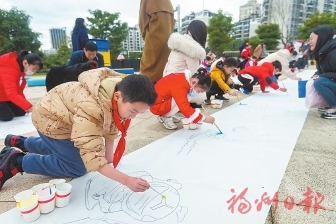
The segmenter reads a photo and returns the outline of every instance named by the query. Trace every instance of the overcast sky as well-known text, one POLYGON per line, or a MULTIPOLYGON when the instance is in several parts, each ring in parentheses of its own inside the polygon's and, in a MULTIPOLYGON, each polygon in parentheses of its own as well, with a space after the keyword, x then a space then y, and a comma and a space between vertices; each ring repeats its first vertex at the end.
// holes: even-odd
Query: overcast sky
MULTIPOLYGON (((16 7, 20 10, 22 10, 32 17, 30 27, 36 32, 42 33, 42 37, 38 39, 43 43, 42 48, 43 50, 51 48, 51 42, 49 30, 51 28, 55 28, 66 27, 67 35, 70 35, 70 31, 73 29, 74 23, 76 18, 81 17, 86 19, 90 14, 88 12, 89 9, 93 10, 98 9, 112 13, 119 12, 121 21, 126 22, 132 27, 138 23, 138 16, 140 0, 68 0, 33 0, 29 1, 25 0, 0 0, 0 8, 8 10, 12 7, 16 7)), ((249 0, 237 0, 233 1, 217 0, 171 0, 174 8, 178 5, 180 5, 181 13, 181 19, 192 12, 200 12, 203 8, 203 1, 204 3, 204 9, 207 9, 213 12, 217 12, 221 8, 224 12, 228 12, 233 15, 234 21, 238 21, 239 17, 239 6, 246 4, 249 0)), ((262 0, 257 0, 260 4, 262 0)), ((177 14, 175 12, 175 18, 177 18, 177 14)))

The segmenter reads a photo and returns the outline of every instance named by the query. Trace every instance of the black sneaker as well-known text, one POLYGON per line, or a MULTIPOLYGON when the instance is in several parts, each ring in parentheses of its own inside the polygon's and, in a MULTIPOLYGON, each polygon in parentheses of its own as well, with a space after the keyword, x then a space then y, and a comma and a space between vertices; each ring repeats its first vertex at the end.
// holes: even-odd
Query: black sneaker
POLYGON ((202 108, 202 104, 194 103, 190 103, 190 106, 193 108, 202 108))
POLYGON ((14 176, 19 172, 22 174, 23 170, 22 168, 22 164, 18 164, 16 160, 17 157, 21 155, 24 156, 25 154, 19 150, 14 148, 8 147, 4 147, 0 153, 0 191, 6 181, 14 176))
POLYGON ((335 109, 333 108, 328 110, 324 113, 320 115, 322 116, 320 117, 327 119, 336 119, 336 107, 335 109))
POLYGON ((28 152, 28 149, 25 148, 24 143, 24 142, 27 138, 22 136, 14 135, 8 134, 10 135, 7 135, 4 141, 5 146, 14 147, 21 149, 24 152, 28 152))
POLYGON ((229 101, 229 99, 224 97, 225 96, 220 96, 216 95, 215 98, 216 99, 217 99, 225 101, 229 101))
POLYGON ((328 110, 332 108, 328 107, 321 107, 323 108, 318 108, 318 111, 324 113, 328 110))

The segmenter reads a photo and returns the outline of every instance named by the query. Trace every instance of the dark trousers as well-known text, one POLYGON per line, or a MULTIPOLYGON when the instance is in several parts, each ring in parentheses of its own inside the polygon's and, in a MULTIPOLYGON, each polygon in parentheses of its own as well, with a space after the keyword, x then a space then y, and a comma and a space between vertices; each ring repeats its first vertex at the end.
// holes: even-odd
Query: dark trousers
POLYGON ((5 101, 7 102, 0 102, 0 121, 10 121, 15 117, 19 116, 23 116, 27 113, 25 111, 13 103, 9 101, 5 101))
POLYGON ((258 81, 258 77, 253 75, 250 75, 254 78, 253 79, 251 83, 251 79, 249 79, 245 78, 240 75, 238 75, 238 79, 243 85, 242 87, 248 91, 248 92, 252 92, 253 91, 253 87, 258 81))
POLYGON ((224 91, 218 86, 217 82, 213 81, 210 88, 209 92, 206 92, 207 101, 208 100, 210 100, 211 96, 214 95, 222 96, 224 95, 224 91))

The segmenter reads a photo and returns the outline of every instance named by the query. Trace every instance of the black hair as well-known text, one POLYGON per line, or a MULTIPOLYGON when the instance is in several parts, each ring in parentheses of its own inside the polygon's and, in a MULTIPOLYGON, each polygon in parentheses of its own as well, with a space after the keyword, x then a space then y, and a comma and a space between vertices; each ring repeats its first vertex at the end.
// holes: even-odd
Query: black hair
POLYGON ((224 58, 228 58, 228 57, 224 52, 221 57, 224 58))
POLYGON ((319 54, 319 52, 326 43, 328 41, 332 39, 333 39, 335 32, 334 33, 334 28, 328 25, 324 25, 326 26, 321 26, 316 28, 311 32, 314 33, 318 36, 318 38, 316 44, 316 45, 313 51, 309 50, 310 53, 313 58, 317 59, 319 54))
POLYGON ((206 56, 206 60, 211 60, 210 56, 206 56))
POLYGON ((39 66, 39 70, 41 70, 43 68, 43 64, 41 58, 37 55, 28 51, 22 51, 17 59, 17 61, 20 67, 20 69, 23 73, 24 70, 23 63, 24 60, 27 60, 28 64, 31 65, 35 65, 39 66))
POLYGON ((190 78, 197 78, 199 80, 197 85, 199 85, 202 89, 209 90, 211 85, 211 78, 208 72, 205 68, 201 67, 197 70, 197 72, 190 78))
POLYGON ((230 75, 226 73, 223 67, 225 64, 228 67, 237 67, 237 60, 235 58, 231 57, 227 58, 223 61, 221 60, 217 62, 216 67, 222 71, 225 77, 226 82, 227 81, 229 76, 230 75))
POLYGON ((145 103, 150 106, 151 106, 155 103, 157 96, 157 94, 154 88, 154 84, 153 83, 147 76, 143 75, 139 75, 133 74, 135 75, 129 75, 124 78, 123 78, 121 82, 117 84, 116 90, 121 92, 123 97, 123 101, 124 103, 128 102, 130 103, 141 102, 145 103))
POLYGON ((206 41, 207 37, 207 28, 204 22, 199 20, 193 20, 189 25, 187 29, 186 33, 191 35, 193 39, 197 42, 204 48, 205 48, 206 41))
POLYGON ((237 63, 236 59, 232 57, 229 57, 225 59, 223 63, 223 67, 225 65, 228 67, 237 67, 237 63))
POLYGON ((75 24, 74 28, 85 27, 84 25, 84 21, 86 21, 82 18, 76 18, 75 23, 75 24))
POLYGON ((93 51, 97 51, 98 50, 97 47, 96 43, 92 41, 88 41, 88 43, 87 41, 84 48, 86 49, 84 50, 93 51))
POLYGON ((279 69, 280 73, 282 70, 282 64, 277 60, 275 61, 272 62, 272 63, 275 68, 279 69))
POLYGON ((98 68, 98 63, 97 62, 93 60, 90 60, 86 62, 86 70, 89 70, 98 68))
POLYGON ((257 59, 257 57, 253 55, 252 58, 253 59, 257 59))
POLYGON ((298 55, 297 51, 294 50, 290 52, 292 55, 298 55))

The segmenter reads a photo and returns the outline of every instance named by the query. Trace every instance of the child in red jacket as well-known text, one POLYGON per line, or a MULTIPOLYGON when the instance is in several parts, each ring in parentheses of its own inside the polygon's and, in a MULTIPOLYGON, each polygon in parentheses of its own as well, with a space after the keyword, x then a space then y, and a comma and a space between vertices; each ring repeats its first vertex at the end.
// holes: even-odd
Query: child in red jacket
POLYGON ((209 90, 211 83, 211 79, 206 69, 201 66, 194 75, 191 75, 190 71, 186 70, 180 73, 175 73, 165 76, 161 79, 155 84, 155 89, 158 95, 157 99, 155 103, 150 109, 153 114, 158 115, 158 120, 166 129, 173 130, 177 128, 173 121, 173 115, 179 111, 188 119, 190 123, 197 123, 201 121, 207 123, 214 123, 214 118, 210 116, 206 116, 202 114, 198 108, 192 108, 189 103, 190 97, 194 97, 198 94, 209 90))
POLYGON ((11 121, 14 117, 21 116, 25 115, 26 113, 31 112, 33 107, 31 103, 25 98, 23 91, 26 85, 25 75, 32 75, 38 70, 42 69, 43 65, 40 57, 35 54, 25 51, 18 55, 14 52, 11 52, 0 56, 0 121, 11 121))
POLYGON ((288 90, 285 88, 279 88, 278 84, 276 82, 272 81, 272 78, 276 72, 281 72, 282 67, 280 62, 278 61, 271 62, 273 63, 266 62, 259 66, 251 66, 240 71, 239 70, 238 79, 243 85, 240 89, 240 91, 244 94, 248 94, 253 91, 253 85, 254 85, 258 82, 263 93, 267 93, 270 91, 265 91, 266 84, 267 85, 268 85, 272 87, 272 88, 276 90, 278 89, 283 92, 285 92, 288 90))

